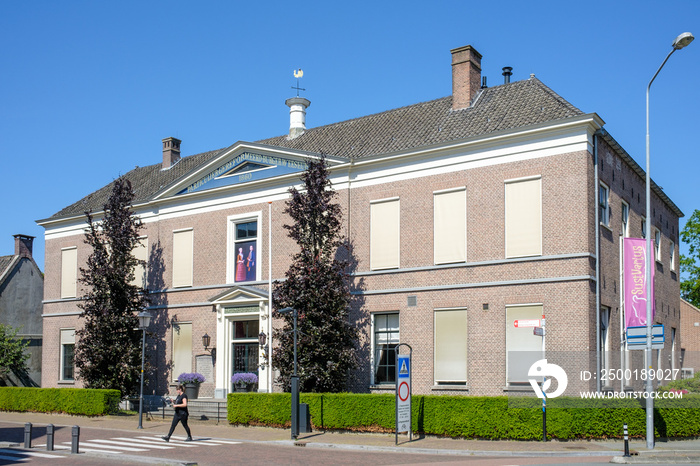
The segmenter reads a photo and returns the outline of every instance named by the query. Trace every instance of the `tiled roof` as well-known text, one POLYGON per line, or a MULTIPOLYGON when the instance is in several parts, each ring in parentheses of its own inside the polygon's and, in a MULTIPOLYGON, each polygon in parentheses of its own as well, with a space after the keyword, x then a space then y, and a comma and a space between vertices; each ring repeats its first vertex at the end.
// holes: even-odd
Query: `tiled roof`
POLYGON ((1 285, 5 277, 8 268, 13 262, 16 256, 12 255, 8 256, 0 256, 0 283, 1 285))
MULTIPOLYGON (((453 111, 451 96, 324 126, 307 129, 303 135, 291 140, 285 135, 258 141, 260 144, 318 153, 350 159, 413 149, 561 119, 582 115, 582 111, 572 105, 555 93, 535 77, 525 80, 480 90, 471 108, 453 111)), ((161 170, 161 164, 135 168, 124 176, 131 181, 135 196, 134 204, 149 200, 163 188, 176 181, 218 154, 222 150, 216 150, 182 158, 179 162, 168 170, 161 170)), ((81 215, 87 211, 101 211, 107 200, 112 188, 110 184, 56 213, 50 219, 81 215)))

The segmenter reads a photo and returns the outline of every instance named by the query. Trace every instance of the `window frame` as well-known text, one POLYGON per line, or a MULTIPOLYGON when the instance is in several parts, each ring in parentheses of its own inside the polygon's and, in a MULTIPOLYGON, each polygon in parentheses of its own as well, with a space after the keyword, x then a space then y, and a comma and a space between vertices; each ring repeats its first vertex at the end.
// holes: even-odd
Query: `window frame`
POLYGON ((675 242, 671 240, 668 242, 670 243, 669 248, 670 246, 670 270, 672 271, 676 271, 675 262, 675 242))
POLYGON ((629 233, 630 207, 628 203, 624 201, 621 201, 621 228, 623 237, 625 238, 629 237, 629 233))
POLYGON ((654 250, 655 260, 658 262, 662 262, 661 249, 661 241, 662 237, 661 232, 658 228, 654 228, 654 250))
MULTIPOLYGON (((261 247, 262 211, 256 211, 242 214, 233 215, 227 216, 227 249, 226 282, 229 284, 238 284, 248 282, 261 280, 262 267, 259 266, 261 247), (240 244, 244 244, 248 246, 250 242, 254 243, 255 265, 255 275, 252 280, 245 279, 236 281, 237 261, 237 250, 240 244), (242 224, 256 222, 256 237, 237 239, 237 226, 242 224)), ((244 262, 246 259, 246 250, 242 252, 244 262)))
MULTIPOLYGON (((173 265, 172 278, 172 288, 183 288, 192 287, 194 284, 194 238, 194 230, 193 226, 188 228, 185 228, 173 230, 172 235, 173 240, 172 261, 173 265), (177 234, 182 234, 190 231, 191 235, 190 255, 188 259, 189 271, 189 276, 187 280, 184 280, 179 277, 176 266, 176 257, 180 257, 175 249, 175 238, 177 234)), ((178 264, 182 259, 178 259, 178 264)))
MULTIPOLYGON (((539 308, 535 314, 531 316, 526 315, 518 318, 530 319, 536 315, 539 320, 545 313, 545 308, 542 302, 507 304, 505 307, 505 313, 506 317, 505 322, 506 326, 505 339, 505 376, 506 386, 511 387, 515 387, 528 384, 528 378, 526 377, 522 380, 510 380, 511 370, 510 352, 523 351, 519 349, 510 349, 508 334, 514 331, 512 313, 510 316, 508 311, 515 311, 519 309, 530 308, 539 308)), ((525 351, 534 353, 538 352, 540 356, 533 357, 531 362, 528 360, 530 364, 544 357, 542 350, 544 349, 546 355, 546 347, 543 348, 542 340, 532 340, 529 342, 540 345, 535 349, 526 349, 525 351)), ((521 330, 530 337, 541 338, 535 336, 530 328, 525 327, 521 330)), ((517 364, 524 361, 512 361, 517 364)))
MULTIPOLYGON (((543 229, 542 182, 542 175, 536 175, 512 179, 504 180, 503 190, 504 196, 504 257, 509 258, 532 257, 541 256, 543 253, 543 238, 544 234, 543 229), (528 213, 537 213, 538 240, 536 247, 522 253, 517 247, 510 244, 509 238, 513 238, 509 229, 515 227, 515 231, 520 231, 522 226, 518 224, 509 226, 510 222, 516 221, 516 219, 508 219, 514 214, 510 211, 508 187, 521 183, 532 182, 537 180, 539 191, 539 196, 537 208, 528 213)), ((524 247, 521 244, 519 249, 529 249, 524 247)))
MULTIPOLYGON (((434 308, 433 315, 433 379, 435 385, 466 385, 468 382, 468 358, 469 354, 468 335, 468 314, 467 309, 463 307, 457 308, 434 308), (464 354, 461 355, 463 359, 459 361, 463 365, 464 375, 464 379, 442 379, 438 377, 438 351, 440 347, 438 343, 440 335, 438 333, 438 313, 458 312, 462 315, 458 316, 463 318, 464 332, 464 354)), ((450 347, 450 351, 454 351, 454 347, 450 347)), ((458 359, 456 356, 454 359, 458 359)))
POLYGON ((610 190, 609 186, 602 182, 600 182, 599 191, 598 207, 599 211, 599 220, 600 224, 606 227, 610 228, 610 190), (606 195, 603 198, 603 193, 606 195))
POLYGON ((432 192, 433 193, 433 260, 435 265, 458 263, 464 263, 467 259, 467 204, 466 186, 432 192), (443 256, 446 254, 440 249, 440 245, 449 242, 444 239, 450 236, 443 233, 438 233, 439 227, 444 226, 438 223, 439 220, 438 215, 437 201, 440 196, 456 195, 461 194, 463 198, 459 200, 463 202, 464 210, 458 214, 462 216, 457 218, 457 212, 454 213, 455 225, 459 220, 459 232, 465 234, 461 240, 461 244, 463 252, 457 248, 458 252, 451 258, 444 257, 440 258, 437 256, 443 256), (464 257, 456 257, 461 254, 464 257))
POLYGON ((392 197, 390 198, 379 199, 370 201, 369 224, 369 254, 370 270, 390 270, 400 268, 401 260, 401 204, 400 197, 392 197), (378 245, 374 243, 379 242, 379 236, 375 236, 375 230, 376 226, 373 221, 373 206, 381 204, 391 204, 396 203, 396 237, 393 241, 397 244, 395 263, 392 258, 391 264, 387 260, 387 264, 381 263, 377 264, 377 258, 375 258, 374 252, 378 245))
POLYGON ((60 344, 59 359, 59 381, 63 383, 75 383, 75 328, 61 328, 59 331, 59 340, 60 344), (71 377, 66 377, 66 347, 72 347, 72 352, 71 377), (64 332, 72 330, 72 341, 68 341, 64 339, 64 332))
POLYGON ((377 381, 377 373, 380 367, 380 361, 377 360, 378 349, 377 336, 379 332, 377 330, 377 317, 386 317, 387 321, 384 333, 389 334, 387 340, 387 346, 394 344, 397 345, 400 343, 400 315, 399 311, 389 311, 385 312, 371 313, 371 385, 396 385, 396 355, 395 350, 391 350, 387 358, 388 363, 381 367, 386 367, 388 372, 393 365, 394 371, 394 381, 377 381), (398 329, 396 332, 389 330, 388 316, 395 316, 398 320, 398 329), (392 333, 395 333, 395 342, 392 333), (393 353, 393 358, 390 357, 393 353), (394 360, 389 361, 390 358, 394 360))
POLYGON ((60 299, 71 299, 77 297, 78 269, 77 246, 71 246, 69 247, 61 248, 61 269, 60 292, 60 299), (68 266, 70 266, 71 272, 71 282, 67 284, 66 278, 68 266), (71 263, 67 264, 65 260, 69 258, 71 259, 71 263), (72 256, 68 257, 67 255, 69 251, 72 256))

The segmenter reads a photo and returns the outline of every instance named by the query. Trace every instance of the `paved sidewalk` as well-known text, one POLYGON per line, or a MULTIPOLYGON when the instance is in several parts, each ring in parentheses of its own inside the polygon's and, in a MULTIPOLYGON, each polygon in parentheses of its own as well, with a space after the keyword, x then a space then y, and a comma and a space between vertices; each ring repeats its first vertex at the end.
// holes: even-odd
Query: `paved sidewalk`
MULTIPOLYGON (((292 444, 314 448, 330 448, 424 453, 454 455, 465 455, 529 457, 579 457, 584 456, 615 457, 612 462, 623 463, 646 463, 667 464, 671 463, 700 464, 700 439, 667 441, 658 441, 654 450, 648 450, 643 439, 630 441, 630 450, 637 454, 629 458, 622 458, 624 445, 622 440, 582 441, 496 441, 446 438, 434 436, 416 437, 411 442, 406 435, 399 435, 397 446, 394 434, 380 433, 360 433, 323 431, 301 434, 296 442, 291 439, 289 429, 262 427, 230 426, 225 422, 189 420, 194 437, 200 436, 249 442, 292 444)), ((0 421, 23 425, 28 422, 38 427, 53 424, 57 426, 69 426, 78 425, 82 428, 95 428, 113 431, 137 431, 138 416, 117 416, 89 417, 52 414, 0 412, 0 421)), ((167 433, 172 419, 144 416, 143 434, 161 435, 167 433)))

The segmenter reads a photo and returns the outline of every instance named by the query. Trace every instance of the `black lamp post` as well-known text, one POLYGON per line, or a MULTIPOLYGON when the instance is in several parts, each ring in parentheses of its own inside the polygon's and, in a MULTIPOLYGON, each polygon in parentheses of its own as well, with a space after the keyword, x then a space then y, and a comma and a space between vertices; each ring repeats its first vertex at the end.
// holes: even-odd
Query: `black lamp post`
POLYGON ((137 316, 139 321, 139 329, 142 330, 142 355, 141 374, 140 387, 139 410, 139 422, 138 429, 143 429, 142 423, 143 405, 143 395, 144 373, 145 346, 146 330, 150 323, 151 318, 151 314, 145 311, 141 311, 137 316))
POLYGON ((297 370, 297 322, 298 312, 296 309, 289 307, 278 310, 278 314, 284 314, 293 313, 293 325, 294 343, 293 347, 294 361, 294 371, 291 380, 291 420, 292 428, 291 435, 292 439, 297 439, 299 434, 299 382, 297 370))

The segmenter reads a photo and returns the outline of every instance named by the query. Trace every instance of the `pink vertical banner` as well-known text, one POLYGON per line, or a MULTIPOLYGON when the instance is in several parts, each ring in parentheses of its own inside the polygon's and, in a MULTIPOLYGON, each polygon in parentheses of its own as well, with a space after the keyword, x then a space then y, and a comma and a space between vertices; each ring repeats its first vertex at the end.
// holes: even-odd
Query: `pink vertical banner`
MULTIPOLYGON (((646 268, 648 257, 646 250, 646 240, 637 238, 624 238, 624 242, 623 246, 624 252, 623 266, 624 276, 624 295, 625 321, 626 327, 646 325, 647 288, 646 275, 646 268)), ((654 293, 654 267, 652 262, 651 274, 652 314, 652 321, 655 314, 655 308, 653 299, 654 293)), ((654 250, 654 243, 652 239, 651 243, 652 251, 654 250)))

